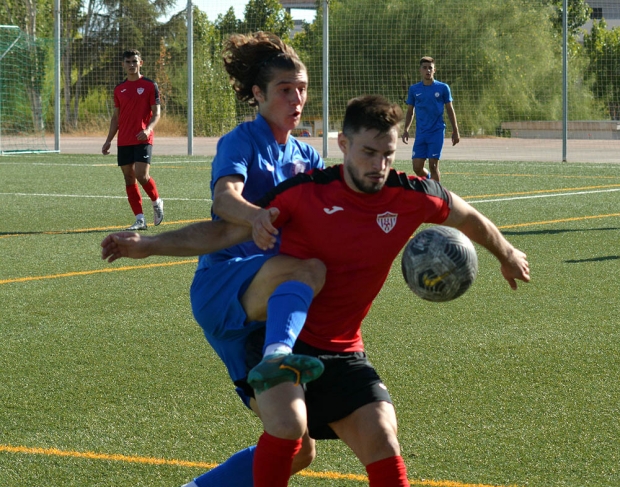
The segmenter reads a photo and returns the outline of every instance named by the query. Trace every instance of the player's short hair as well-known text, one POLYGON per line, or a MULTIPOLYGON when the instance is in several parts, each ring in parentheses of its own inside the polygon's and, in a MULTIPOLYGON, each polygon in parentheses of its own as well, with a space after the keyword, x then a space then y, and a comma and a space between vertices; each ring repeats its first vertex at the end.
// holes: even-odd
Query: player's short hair
POLYGON ((384 134, 390 131, 393 127, 398 126, 404 117, 402 108, 398 104, 392 103, 384 97, 380 95, 367 95, 355 98, 348 102, 343 122, 342 132, 348 137, 350 137, 364 129, 376 129, 380 134, 384 134))
POLYGON ((435 62, 434 58, 433 58, 429 56, 425 56, 420 59, 420 65, 421 65, 426 62, 426 63, 430 63, 434 64, 435 62))
POLYGON ((123 60, 126 59, 136 56, 137 57, 140 59, 142 59, 140 52, 136 49, 130 49, 132 50, 128 50, 124 51, 122 56, 123 60))
POLYGON ((248 102, 250 106, 256 106, 258 103, 253 94, 252 87, 257 84, 261 91, 266 92, 268 83, 273 79, 275 70, 296 71, 306 71, 306 68, 293 48, 285 43, 275 34, 260 31, 249 35, 234 34, 225 41, 222 55, 225 68, 228 74, 237 99, 243 102, 248 102))

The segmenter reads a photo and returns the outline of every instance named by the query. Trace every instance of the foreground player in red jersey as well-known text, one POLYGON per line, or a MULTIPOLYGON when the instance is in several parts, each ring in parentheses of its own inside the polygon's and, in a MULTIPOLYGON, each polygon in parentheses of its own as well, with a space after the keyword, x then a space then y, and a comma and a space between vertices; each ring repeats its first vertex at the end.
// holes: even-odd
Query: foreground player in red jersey
MULTIPOLYGON (((326 367, 323 375, 303 387, 286 382, 256 395, 259 406, 274 393, 290 398, 273 408, 260 408, 265 431, 259 440, 254 459, 254 485, 258 487, 282 487, 288 485, 291 463, 306 428, 313 439, 341 438, 366 467, 371 487, 403 487, 409 485, 397 438, 396 415, 387 389, 366 357, 361 332, 362 321, 383 284, 397 255, 419 225, 426 222, 456 227, 496 256, 501 265, 501 272, 512 288, 516 289, 516 279, 529 281, 529 265, 524 254, 506 241, 495 225, 464 201, 434 181, 407 176, 392 169, 402 110, 381 97, 369 96, 352 100, 348 105, 339 144, 344 156, 344 164, 297 176, 279 185, 257 203, 272 212, 275 227, 281 232, 281 253, 300 258, 319 258, 327 267, 326 284, 312 302, 307 319, 294 347, 294 352, 319 357, 326 367), (354 281, 356 293, 347 292, 354 281)), ((252 238, 250 229, 223 222, 203 222, 148 238, 127 232, 110 235, 104 239, 102 257, 112 261, 120 257, 143 258, 152 255, 186 256, 210 252, 252 238)), ((248 334, 248 348, 257 351, 247 359, 249 368, 259 360, 263 339, 259 332, 248 334)), ((264 249, 275 242, 268 238, 257 244, 264 249)))
POLYGON ((136 50, 123 52, 123 67, 127 76, 126 80, 116 86, 114 90, 114 111, 110 124, 109 132, 101 152, 108 156, 113 138, 118 131, 117 143, 118 151, 117 159, 124 176, 127 196, 137 221, 127 230, 142 230, 147 228, 142 207, 142 198, 138 184, 138 181, 152 201, 154 216, 154 225, 158 225, 164 220, 163 201, 159 196, 154 179, 150 177, 149 173, 154 135, 153 129, 160 119, 160 102, 158 86, 155 82, 141 75, 140 69, 143 64, 140 52, 136 50))

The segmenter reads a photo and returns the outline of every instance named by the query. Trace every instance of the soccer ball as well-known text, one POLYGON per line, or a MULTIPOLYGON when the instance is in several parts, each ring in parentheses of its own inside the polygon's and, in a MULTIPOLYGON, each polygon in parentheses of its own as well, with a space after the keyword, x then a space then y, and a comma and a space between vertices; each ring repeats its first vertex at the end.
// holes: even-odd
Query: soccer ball
POLYGON ((463 233, 456 229, 444 226, 434 226, 418 233, 408 243, 404 250, 401 263, 403 276, 409 287, 416 295, 426 300, 436 302, 443 302, 453 300, 465 293, 476 277, 478 268, 478 261, 475 249, 471 241, 463 233))

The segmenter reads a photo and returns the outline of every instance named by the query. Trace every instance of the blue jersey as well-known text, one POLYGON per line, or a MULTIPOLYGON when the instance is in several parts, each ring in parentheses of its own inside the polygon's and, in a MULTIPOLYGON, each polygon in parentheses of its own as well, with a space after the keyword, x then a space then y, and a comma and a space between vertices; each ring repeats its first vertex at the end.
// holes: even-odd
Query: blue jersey
MULTIPOLYGON (((263 196, 281 182, 297 174, 324 167, 323 161, 315 149, 291 136, 285 145, 278 144, 268 124, 262 116, 258 115, 254 121, 241 124, 220 139, 218 143, 216 155, 213 161, 211 187, 212 194, 217 181, 224 176, 239 175, 245 180, 242 195, 247 201, 254 202, 263 196)), ((265 253, 252 242, 247 242, 219 252, 200 257, 198 269, 209 267, 212 263, 219 262, 233 258, 265 253)), ((269 253, 276 254, 280 245, 276 245, 269 253)), ((212 213, 213 220, 220 218, 212 213)))
POLYGON ((447 84, 434 80, 433 84, 425 86, 423 82, 419 82, 409 87, 407 105, 414 106, 416 123, 416 134, 422 134, 445 129, 445 123, 443 118, 444 108, 444 104, 452 102, 451 90, 447 84))

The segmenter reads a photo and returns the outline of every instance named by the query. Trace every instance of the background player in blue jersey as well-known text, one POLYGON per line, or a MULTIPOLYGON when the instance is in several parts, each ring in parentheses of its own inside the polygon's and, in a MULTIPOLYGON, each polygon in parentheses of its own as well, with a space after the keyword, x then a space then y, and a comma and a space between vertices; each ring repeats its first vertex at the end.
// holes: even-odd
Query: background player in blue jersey
POLYGON ((452 144, 456 145, 460 139, 459 131, 455 112, 452 103, 451 91, 448 85, 434 79, 435 69, 434 59, 430 57, 423 57, 420 61, 420 72, 422 80, 409 88, 407 100, 408 109, 405 118, 404 131, 402 137, 403 142, 407 144, 409 137, 409 129, 415 116, 416 122, 416 132, 412 155, 413 170, 419 177, 429 177, 440 182, 439 161, 441 157, 445 134, 444 107, 452 126, 452 144), (427 158, 429 162, 430 174, 424 167, 427 158))
MULTIPOLYGON (((287 427, 301 435, 307 423, 313 438, 340 438, 350 447, 366 468, 371 487, 404 487, 409 485, 396 434, 396 418, 387 389, 366 358, 359 333, 362 320, 390 270, 392 262, 417 226, 426 221, 457 227, 496 256, 505 279, 516 289, 515 279, 529 281, 529 266, 524 254, 510 245, 492 223, 460 198, 446 191, 437 183, 399 174, 391 168, 395 155, 402 110, 380 97, 362 97, 349 103, 339 143, 344 155, 344 165, 300 176, 275 188, 261 203, 277 206, 283 234, 282 252, 302 258, 319 255, 329 268, 326 286, 312 303, 308 319, 295 348, 322 358, 325 362, 325 374, 307 385, 305 392, 298 387, 302 406, 307 405, 307 416, 297 414, 296 403, 283 404, 282 417, 289 419, 287 427), (399 221, 387 232, 377 225, 376 217, 387 209, 393 211, 399 221), (352 281, 368 292, 342 298, 352 281), (370 260, 359 258, 365 251, 374 257, 370 260), (317 233, 317 222, 324 231, 317 233), (308 200, 312 204, 297 204, 308 200)), ((186 256, 213 250, 223 243, 250 237, 250 230, 240 226, 222 226, 225 222, 203 222, 148 238, 128 232, 108 236, 102 243, 102 256, 113 261, 120 257, 143 258, 152 255, 186 256)), ((279 487, 287 485, 291 469, 286 450, 296 448, 294 441, 278 442, 274 460, 256 453, 254 487, 279 487)), ((220 486, 246 486, 238 482, 240 470, 221 480, 220 486)), ((259 394, 258 398, 276 392, 275 388, 259 394)), ((187 486, 200 486, 199 479, 187 486)))

